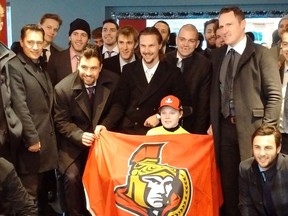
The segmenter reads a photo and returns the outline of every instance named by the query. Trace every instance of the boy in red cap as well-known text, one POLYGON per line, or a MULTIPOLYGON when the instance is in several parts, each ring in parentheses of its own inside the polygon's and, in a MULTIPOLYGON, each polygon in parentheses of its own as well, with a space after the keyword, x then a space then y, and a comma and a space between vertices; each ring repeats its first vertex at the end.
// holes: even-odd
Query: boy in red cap
POLYGON ((183 109, 180 101, 177 97, 172 95, 167 95, 169 96, 164 97, 161 101, 159 109, 159 118, 161 122, 162 126, 160 126, 150 129, 147 133, 147 135, 171 134, 176 134, 189 133, 179 125, 179 120, 182 118, 183 114, 183 109))

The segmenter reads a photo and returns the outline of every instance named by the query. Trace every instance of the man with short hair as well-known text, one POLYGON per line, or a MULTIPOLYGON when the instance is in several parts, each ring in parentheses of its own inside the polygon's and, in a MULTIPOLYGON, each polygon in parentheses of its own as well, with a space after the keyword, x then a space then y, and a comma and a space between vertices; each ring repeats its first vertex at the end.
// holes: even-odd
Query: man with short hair
MULTIPOLYGON (((11 106, 10 72, 15 69, 14 65, 19 64, 19 61, 15 54, 11 51, 0 41, 0 74, 1 75, 0 94, 0 165, 0 215, 12 215, 12 211, 21 215, 38 215, 36 207, 34 203, 30 198, 26 190, 23 186, 15 170, 18 154, 17 156, 18 149, 21 143, 22 124, 17 116, 11 106)), ((1 4, 0 5, 0 33, 4 24, 4 20, 3 20, 5 12, 1 4)))
POLYGON ((280 153, 281 147, 281 133, 275 126, 263 125, 256 129, 252 136, 252 149, 254 157, 253 157, 241 162, 239 168, 239 208, 242 216, 255 215, 273 215, 284 216, 288 215, 288 193, 287 195, 288 187, 288 156, 280 153))
MULTIPOLYGON (((59 15, 50 13, 45 13, 40 19, 39 23, 40 25, 43 29, 45 33, 44 40, 43 48, 43 52, 42 57, 43 55, 43 60, 47 63, 49 60, 50 56, 62 50, 62 49, 53 42, 57 35, 60 28, 62 24, 62 21, 59 15)), ((11 51, 12 50, 17 54, 21 49, 21 47, 20 42, 14 42, 11 47, 11 51)))
POLYGON ((188 93, 184 80, 179 68, 168 63, 162 56, 162 37, 158 30, 154 27, 147 27, 140 32, 138 41, 142 58, 124 66, 122 72, 117 90, 117 94, 113 107, 117 106, 119 115, 122 119, 115 130, 123 133, 134 134, 146 134, 149 129, 158 125, 160 120, 156 116, 159 103, 163 97, 172 94, 178 97, 182 102, 184 106, 190 104, 188 93))
POLYGON ((121 74, 123 66, 136 60, 136 55, 134 54, 136 46, 139 44, 137 43, 138 37, 138 33, 136 29, 134 27, 130 26, 125 26, 120 28, 119 27, 117 34, 117 45, 119 50, 119 54, 117 54, 117 55, 103 60, 103 66, 104 68, 119 74, 121 74))
POLYGON ((92 33, 92 38, 95 44, 99 47, 101 47, 103 44, 102 31, 102 27, 99 27, 95 28, 93 31, 92 29, 91 35, 92 33))
POLYGON ((102 36, 104 44, 103 45, 101 48, 102 54, 103 59, 104 59, 117 55, 119 52, 119 50, 117 46, 117 42, 116 37, 119 27, 116 21, 112 19, 107 19, 103 21, 102 30, 102 36))
POLYGON ((162 20, 158 20, 153 26, 158 29, 162 37, 162 47, 163 53, 168 53, 174 50, 176 49, 174 48, 169 46, 168 42, 170 37, 170 33, 171 33, 169 24, 166 22, 162 20))
POLYGON ((207 134, 207 130, 209 126, 210 119, 208 110, 209 110, 210 89, 211 77, 211 62, 206 58, 200 54, 195 51, 195 50, 199 44, 198 36, 198 32, 195 26, 191 24, 186 24, 181 27, 178 34, 176 38, 177 50, 171 52, 166 55, 167 61, 180 68, 184 77, 188 90, 193 109, 192 115, 185 117, 183 127, 191 133, 203 134, 207 134))
POLYGON ((96 136, 94 132, 99 124, 104 125, 109 130, 114 126, 110 123, 119 118, 109 111, 111 106, 116 86, 119 76, 115 73, 102 70, 102 57, 96 45, 87 45, 82 52, 77 72, 70 74, 61 81, 55 86, 54 105, 55 116, 54 117, 56 130, 59 134, 59 170, 63 176, 64 195, 65 201, 69 215, 90 215, 86 210, 84 190, 82 183, 82 177, 90 146, 94 143, 96 136))
POLYGON ((248 141, 254 130, 264 123, 272 125, 276 125, 278 121, 281 105, 281 84, 276 61, 270 55, 268 49, 258 44, 253 43, 251 39, 245 35, 245 30, 246 24, 245 15, 241 9, 237 7, 228 7, 220 9, 219 20, 219 26, 222 30, 223 35, 226 45, 213 50, 212 55, 212 66, 213 68, 210 101, 210 114, 213 131, 209 130, 209 134, 213 134, 214 140, 216 157, 220 170, 224 201, 221 211, 223 215, 235 216, 241 215, 238 208, 239 196, 238 178, 239 174, 238 169, 240 161, 244 160, 252 156, 252 151, 248 141))
POLYGON ((56 169, 58 164, 58 159, 56 137, 54 129, 54 124, 52 116, 53 94, 53 88, 49 76, 43 68, 40 59, 42 52, 44 41, 44 31, 39 25, 33 24, 29 24, 24 26, 21 30, 20 42, 22 49, 17 55, 19 61, 10 67, 15 69, 10 71, 11 94, 12 106, 23 125, 22 142, 18 150, 18 173, 24 186, 33 199, 37 202, 40 216, 48 208, 47 197, 40 198, 42 191, 46 181, 46 174, 50 171, 56 169))
POLYGON ((200 54, 203 54, 206 58, 210 59, 211 57, 211 51, 216 48, 216 36, 215 32, 218 25, 218 19, 213 19, 206 21, 204 24, 204 36, 206 43, 206 49, 200 54))
POLYGON ((62 50, 62 49, 53 42, 56 37, 61 26, 62 25, 62 21, 59 15, 55 14, 47 13, 41 17, 40 22, 39 22, 45 33, 44 40, 43 49, 43 53, 42 55, 45 61, 48 62, 50 58, 50 56, 62 50))
POLYGON ((47 67, 47 71, 50 75, 53 86, 54 86, 65 77, 71 73, 76 71, 79 60, 79 57, 82 51, 88 43, 91 35, 90 28, 89 24, 83 19, 78 18, 70 23, 69 36, 69 44, 70 44, 69 48, 58 53, 52 56, 49 61, 47 67))

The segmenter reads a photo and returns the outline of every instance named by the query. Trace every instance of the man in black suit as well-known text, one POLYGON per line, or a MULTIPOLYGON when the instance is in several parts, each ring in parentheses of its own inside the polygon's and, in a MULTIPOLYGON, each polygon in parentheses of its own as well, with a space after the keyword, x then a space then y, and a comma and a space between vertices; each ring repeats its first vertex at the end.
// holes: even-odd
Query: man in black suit
POLYGON ((116 130, 124 133, 135 134, 146 134, 149 129, 158 125, 160 120, 157 117, 158 107, 162 98, 168 95, 172 94, 178 97, 182 102, 184 106, 189 104, 189 95, 182 75, 179 68, 169 64, 166 60, 162 59, 162 37, 158 30, 154 27, 148 27, 140 32, 138 40, 142 59, 133 62, 124 66, 117 90, 117 96, 113 108, 117 107, 119 114, 122 118, 116 130))
POLYGON ((260 45, 253 43, 251 39, 245 35, 245 29, 246 26, 245 15, 242 10, 237 7, 227 7, 220 10, 219 23, 226 45, 213 50, 212 55, 212 64, 213 70, 211 86, 211 94, 210 115, 213 131, 209 130, 209 133, 213 134, 215 147, 216 157, 220 170, 222 187, 224 199, 224 203, 221 210, 221 215, 237 216, 240 215, 238 207, 239 199, 239 194, 238 179, 239 173, 238 169, 240 161, 244 160, 252 156, 252 152, 250 139, 253 132, 257 128, 263 123, 274 125, 278 122, 281 105, 281 83, 276 60, 270 55, 268 49, 260 45))
POLYGON ((70 23, 69 36, 69 41, 70 47, 52 56, 49 61, 47 67, 47 71, 50 76, 53 86, 54 86, 65 77, 71 73, 77 71, 77 65, 79 61, 79 57, 81 53, 84 48, 88 43, 90 38, 90 27, 88 23, 82 19, 78 18, 70 23))
POLYGON ((119 118, 117 112, 116 115, 109 112, 116 86, 119 76, 115 73, 102 70, 102 57, 96 45, 87 45, 80 56, 80 60, 78 69, 75 73, 71 73, 55 86, 54 106, 55 116, 54 116, 56 128, 59 135, 59 170, 63 176, 65 201, 69 215, 89 215, 86 211, 84 190, 82 184, 82 177, 90 146, 94 143, 96 136, 94 132, 97 128, 98 124, 104 125, 109 130, 114 127, 111 123, 119 118))
POLYGON ((137 57, 134 53, 136 46, 137 46, 138 34, 137 30, 134 27, 130 26, 126 26, 119 28, 119 29, 117 33, 117 45, 119 50, 119 54, 117 54, 117 55, 103 60, 103 66, 104 68, 119 74, 119 76, 122 72, 122 70, 123 66, 136 60, 137 57))
POLYGON ((186 24, 180 28, 177 38, 176 37, 177 50, 171 52, 166 54, 167 60, 174 65, 180 67, 188 89, 193 109, 192 115, 190 115, 184 119, 184 123, 183 127, 191 133, 202 134, 207 134, 207 130, 210 122, 209 113, 210 84, 211 82, 211 65, 210 61, 200 54, 195 51, 195 50, 199 44, 198 36, 198 32, 195 26, 191 24, 186 24))
POLYGON ((105 21, 104 19, 102 26, 102 30, 103 46, 100 47, 100 51, 101 49, 103 59, 109 58, 114 56, 118 54, 119 52, 119 50, 117 46, 116 37, 119 27, 116 21, 112 19, 106 19, 105 21))
POLYGON ((57 146, 52 115, 53 93, 53 88, 48 74, 43 69, 40 59, 42 52, 44 41, 44 31, 39 25, 33 24, 25 25, 21 30, 20 42, 22 49, 17 55, 18 61, 10 65, 11 70, 10 73, 12 107, 19 118, 23 125, 22 142, 18 150, 18 172, 23 184, 31 196, 38 202, 39 212, 41 216, 41 210, 45 211, 48 202, 47 197, 40 199, 40 195, 46 180, 46 173, 57 168, 57 146))
POLYGON ((170 27, 168 23, 162 20, 158 21, 153 25, 160 33, 162 37, 162 47, 163 53, 168 53, 174 50, 176 49, 174 47, 170 47, 168 42, 170 37, 170 33, 171 33, 170 27))

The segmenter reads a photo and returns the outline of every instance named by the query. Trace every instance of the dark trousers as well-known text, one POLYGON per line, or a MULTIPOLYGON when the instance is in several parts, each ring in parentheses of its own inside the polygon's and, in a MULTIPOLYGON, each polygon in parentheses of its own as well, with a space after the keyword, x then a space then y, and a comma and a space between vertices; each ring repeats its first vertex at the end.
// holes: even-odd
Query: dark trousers
POLYGON ((84 190, 82 182, 82 177, 84 170, 87 158, 87 151, 84 151, 66 170, 63 176, 64 196, 66 209, 69 216, 88 216, 90 215, 86 208, 86 204, 84 190))
POLYGON ((238 138, 236 129, 236 125, 231 122, 230 119, 226 119, 222 118, 221 123, 221 131, 220 154, 220 169, 222 189, 224 200, 223 206, 221 207, 220 214, 222 216, 240 216, 240 212, 238 208, 239 198, 239 188, 238 184, 239 170, 240 157, 239 148, 238 138))
POLYGON ((288 154, 288 134, 284 133, 282 133, 282 139, 281 148, 281 152, 285 154, 288 154))

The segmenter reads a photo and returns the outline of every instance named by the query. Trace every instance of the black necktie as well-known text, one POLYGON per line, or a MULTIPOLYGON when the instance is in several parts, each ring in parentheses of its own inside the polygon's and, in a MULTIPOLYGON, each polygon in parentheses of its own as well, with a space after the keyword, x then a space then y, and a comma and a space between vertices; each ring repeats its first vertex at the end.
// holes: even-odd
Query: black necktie
POLYGON ((42 54, 42 55, 44 62, 48 62, 46 61, 48 60, 47 55, 46 56, 48 50, 47 49, 43 49, 42 54))
POLYGON ((93 87, 86 87, 89 99, 92 100, 93 98, 93 96, 95 92, 95 86, 91 86, 93 87))
POLYGON ((225 118, 229 116, 230 114, 230 102, 232 94, 233 82, 233 72, 235 57, 235 51, 234 49, 230 49, 228 54, 230 55, 230 56, 227 68, 225 80, 223 92, 222 97, 222 113, 225 118))

